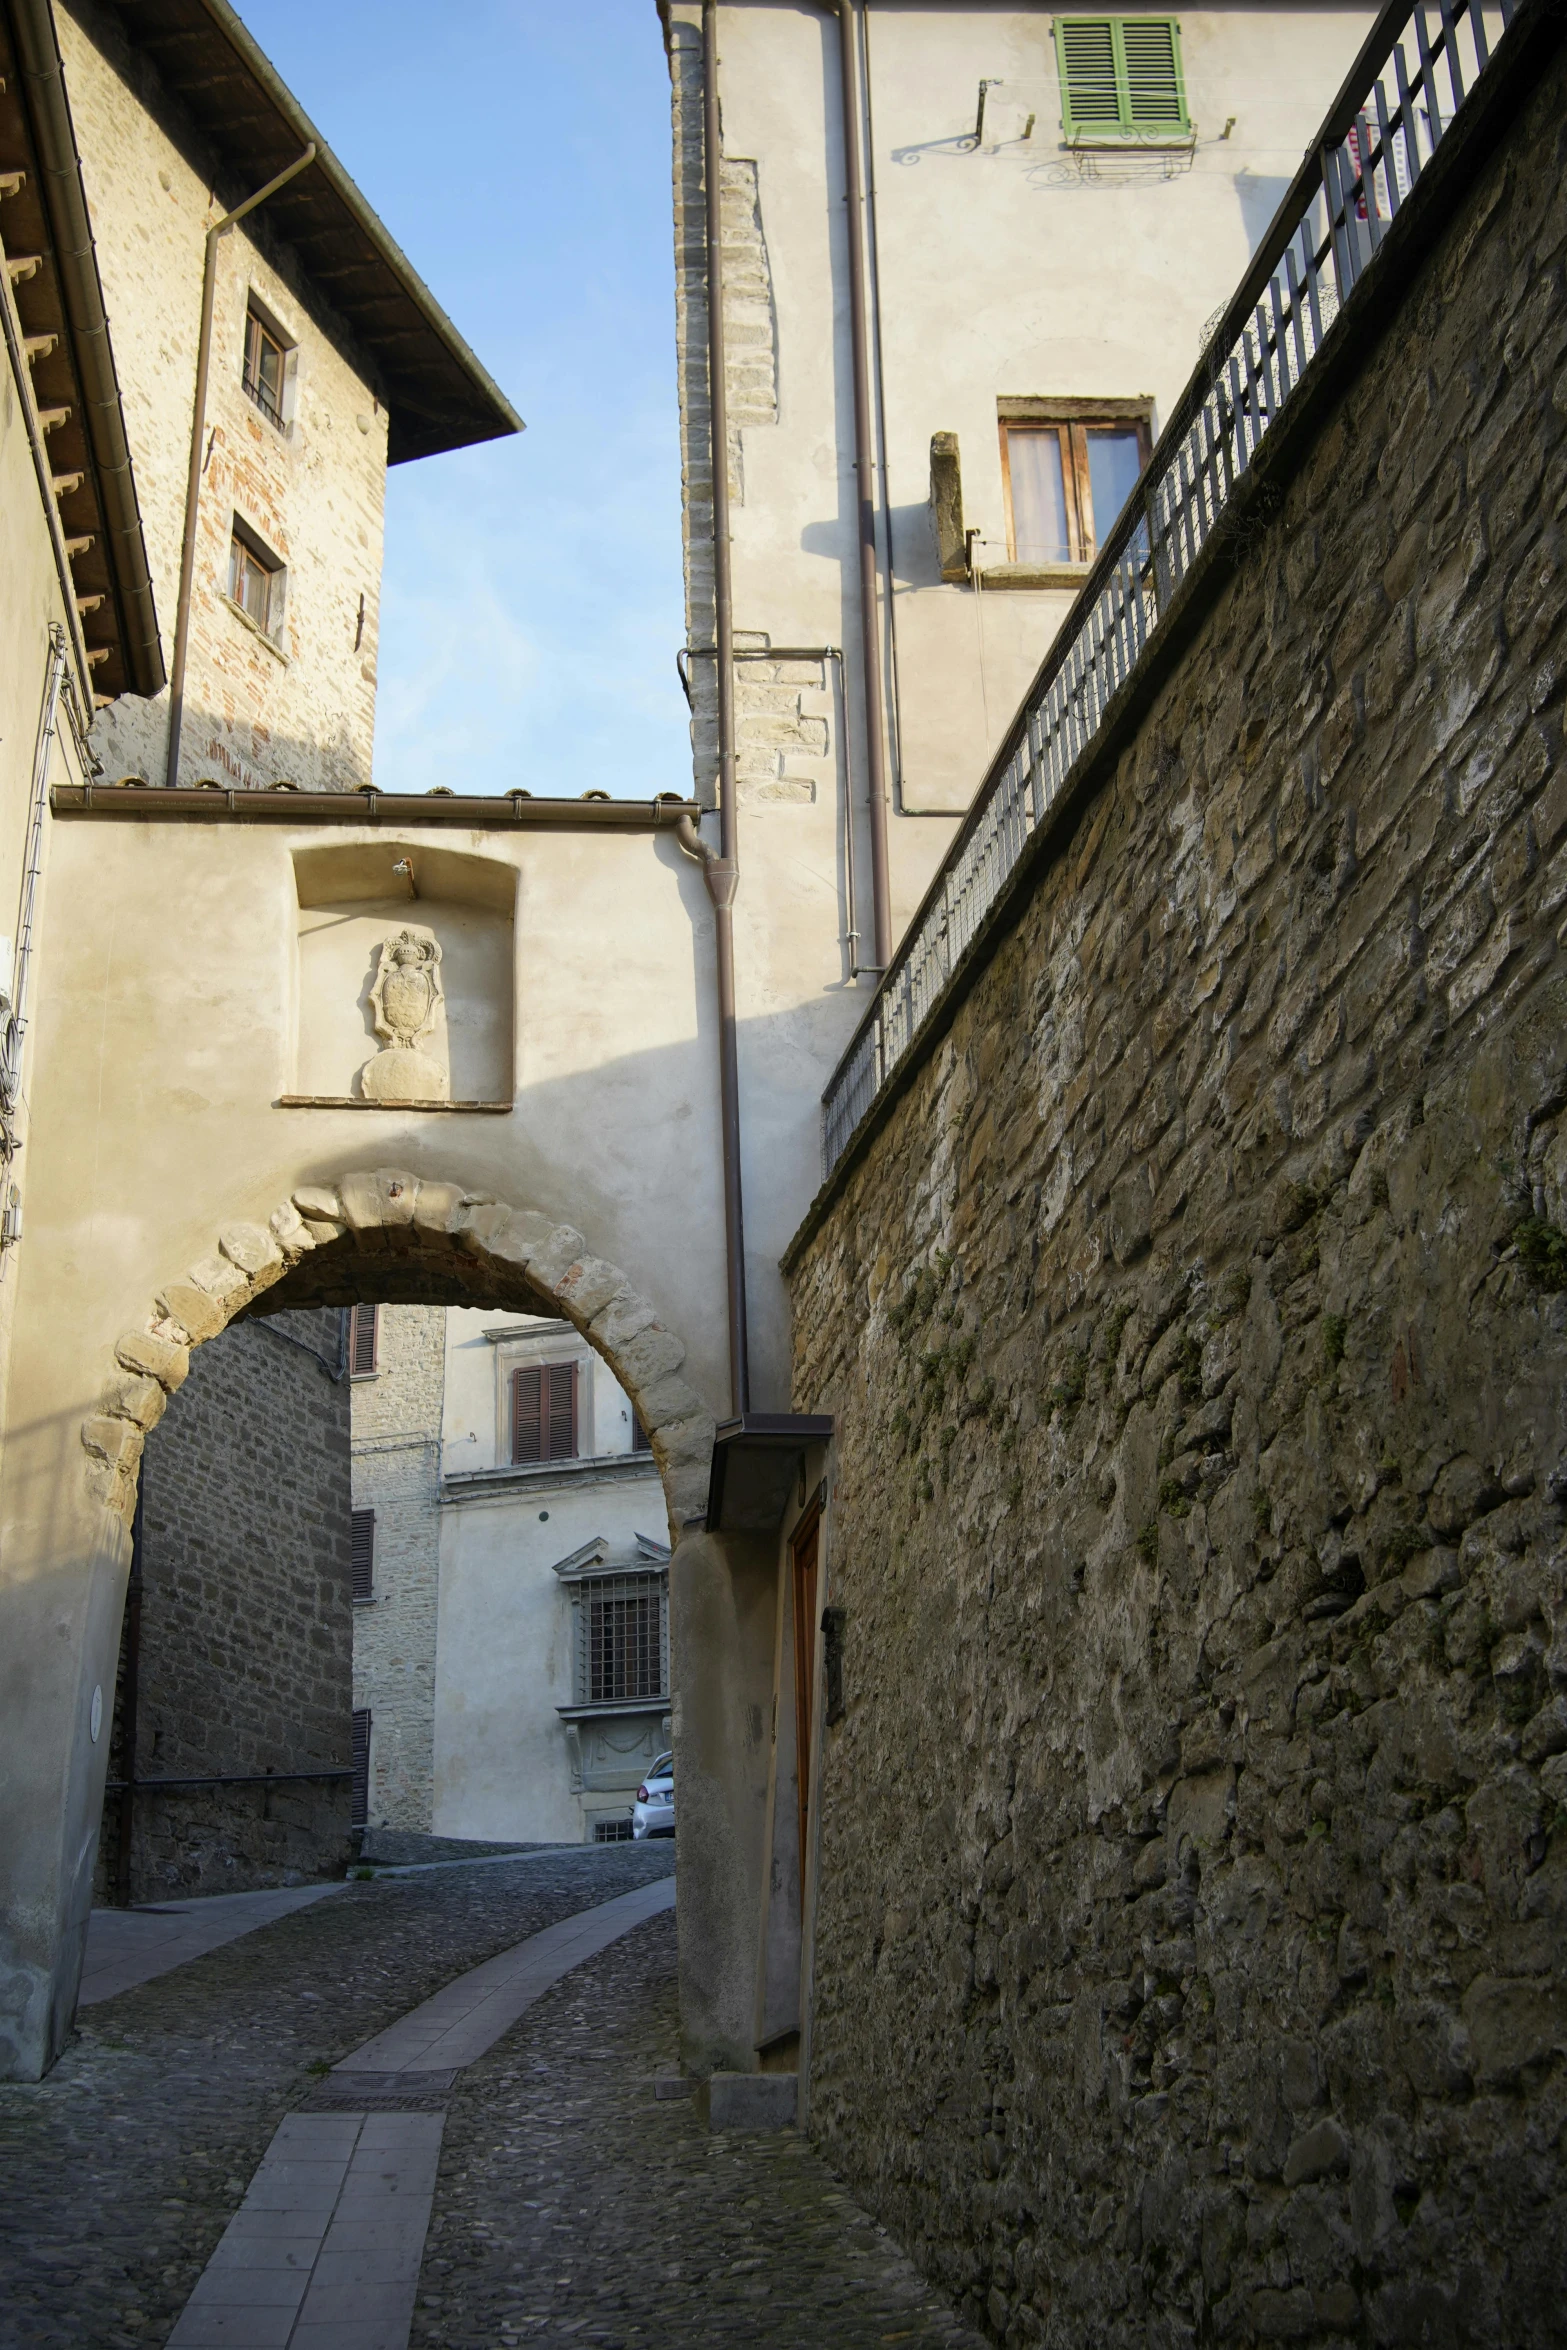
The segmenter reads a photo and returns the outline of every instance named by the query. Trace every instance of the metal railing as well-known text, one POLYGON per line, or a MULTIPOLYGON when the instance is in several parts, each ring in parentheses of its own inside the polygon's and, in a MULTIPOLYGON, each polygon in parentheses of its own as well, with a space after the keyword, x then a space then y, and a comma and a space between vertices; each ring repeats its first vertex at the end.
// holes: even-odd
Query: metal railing
POLYGON ((1222 532, 1238 488, 1397 215, 1510 26, 1520 0, 1397 0, 1382 9, 1335 106, 1205 351, 1138 485, 1094 565, 958 834, 823 1096, 823 1172, 829 1176, 889 1079, 912 1050, 1033 835, 1038 831, 1206 546, 1222 532))

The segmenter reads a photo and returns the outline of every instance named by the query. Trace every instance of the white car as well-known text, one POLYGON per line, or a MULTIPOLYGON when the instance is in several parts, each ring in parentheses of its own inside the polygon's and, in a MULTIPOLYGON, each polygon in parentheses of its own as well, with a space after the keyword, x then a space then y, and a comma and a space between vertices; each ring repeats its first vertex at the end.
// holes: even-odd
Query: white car
POLYGON ((675 1835, 674 1806, 673 1757, 670 1752, 656 1759, 638 1789, 632 1813, 632 1831, 634 1839, 675 1835))

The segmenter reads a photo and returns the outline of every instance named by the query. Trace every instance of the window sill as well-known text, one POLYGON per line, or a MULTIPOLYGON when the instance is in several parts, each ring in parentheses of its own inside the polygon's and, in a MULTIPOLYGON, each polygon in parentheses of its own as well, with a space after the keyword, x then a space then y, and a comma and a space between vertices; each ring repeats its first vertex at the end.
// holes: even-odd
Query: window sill
POLYGON ((443 1497, 453 1501, 518 1487, 535 1487, 555 1481, 569 1481, 588 1476, 646 1476, 657 1479, 658 1471, 651 1452, 626 1452, 541 1462, 506 1464, 491 1468, 444 1472, 442 1479, 443 1497))
POLYGON ((661 1696, 558 1706, 555 1710, 561 1718, 568 1721, 590 1719, 616 1715, 669 1713, 672 1701, 670 1695, 666 1693, 661 1696))
POLYGON ((1157 135, 1134 130, 1114 133, 1098 131, 1065 137, 1063 144, 1071 153, 1145 151, 1189 154, 1194 152, 1197 142, 1197 129, 1193 126, 1175 135, 1157 135))
POLYGON ((351 1605, 356 1608, 362 1608, 371 1607, 377 1604, 377 1595, 372 1594, 367 1596, 356 1596, 352 1598, 351 1605))
POLYGON ((262 628, 242 606, 226 593, 220 593, 220 600, 247 631, 257 638, 285 668, 291 665, 290 657, 280 644, 269 632, 262 628))
POLYGON ((276 415, 247 380, 241 376, 241 388, 250 406, 277 435, 286 444, 292 441, 292 417, 276 415))
POLYGON ((1045 564, 1010 562, 988 567, 975 575, 982 590, 1076 590, 1088 577, 1092 567, 1088 562, 1045 564))
POLYGON ((286 1108, 313 1108, 377 1112, 418 1112, 508 1114, 515 1108, 515 1101, 455 1100, 369 1100, 354 1096, 327 1096, 282 1094, 276 1098, 274 1106, 286 1108))

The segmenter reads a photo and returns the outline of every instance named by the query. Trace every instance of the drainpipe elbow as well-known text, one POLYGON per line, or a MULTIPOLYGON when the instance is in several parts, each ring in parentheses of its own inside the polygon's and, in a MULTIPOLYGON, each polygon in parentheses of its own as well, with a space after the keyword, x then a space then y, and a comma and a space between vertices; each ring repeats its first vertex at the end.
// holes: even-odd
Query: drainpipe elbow
POLYGON ((704 880, 715 908, 726 909, 732 906, 738 885, 738 862, 731 858, 725 858, 709 843, 702 838, 691 815, 682 815, 675 828, 676 839, 683 850, 702 865, 704 880))

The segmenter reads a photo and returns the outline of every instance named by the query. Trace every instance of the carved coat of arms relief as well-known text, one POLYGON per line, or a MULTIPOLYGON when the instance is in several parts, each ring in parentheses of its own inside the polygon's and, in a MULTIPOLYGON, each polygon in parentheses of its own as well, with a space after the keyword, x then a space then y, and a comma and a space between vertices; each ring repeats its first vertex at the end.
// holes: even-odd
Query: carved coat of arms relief
POLYGON ((362 1069, 359 1080, 364 1098, 380 1101, 432 1101, 449 1099, 450 1082, 445 1057, 426 1046, 436 1029, 444 997, 440 974, 442 948, 430 932, 409 925, 390 934, 382 944, 376 976, 370 994, 376 1032, 384 1041, 380 1050, 362 1069))

